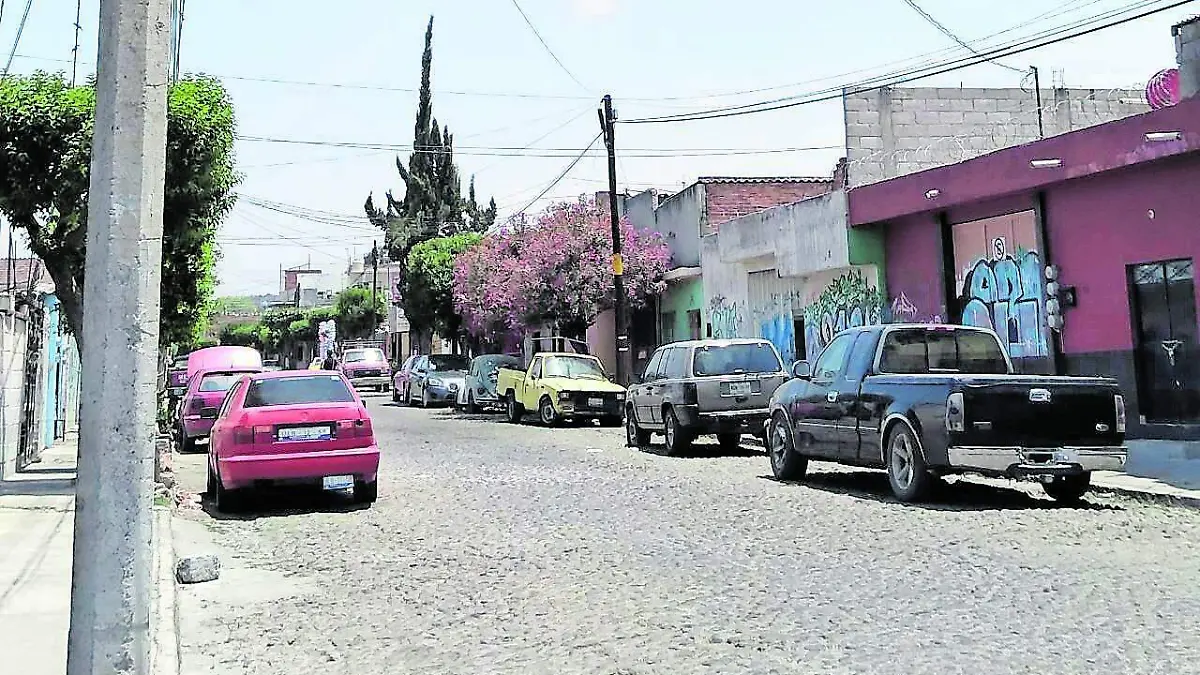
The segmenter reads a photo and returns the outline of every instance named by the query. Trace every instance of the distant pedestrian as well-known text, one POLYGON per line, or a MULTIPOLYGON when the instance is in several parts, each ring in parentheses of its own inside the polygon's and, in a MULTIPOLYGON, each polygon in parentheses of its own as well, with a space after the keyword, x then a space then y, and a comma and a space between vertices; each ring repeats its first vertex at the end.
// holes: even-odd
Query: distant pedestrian
POLYGON ((322 366, 324 370, 329 371, 336 370, 337 366, 337 361, 332 351, 326 357, 324 361, 322 366))

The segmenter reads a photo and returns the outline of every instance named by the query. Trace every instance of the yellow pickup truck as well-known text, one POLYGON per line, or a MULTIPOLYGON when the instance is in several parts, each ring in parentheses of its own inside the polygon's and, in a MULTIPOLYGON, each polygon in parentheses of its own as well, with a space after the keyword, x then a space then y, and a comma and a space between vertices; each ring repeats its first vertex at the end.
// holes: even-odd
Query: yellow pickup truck
POLYGON ((620 426, 623 422, 626 388, 610 381, 599 359, 587 353, 583 343, 563 338, 540 338, 557 341, 562 351, 540 351, 525 359, 527 369, 500 368, 497 379, 497 391, 504 398, 508 422, 519 423, 528 411, 536 411, 539 421, 546 426, 554 426, 561 422, 586 421, 596 419, 604 426, 620 426), (576 351, 565 351, 567 346, 574 347, 576 351))

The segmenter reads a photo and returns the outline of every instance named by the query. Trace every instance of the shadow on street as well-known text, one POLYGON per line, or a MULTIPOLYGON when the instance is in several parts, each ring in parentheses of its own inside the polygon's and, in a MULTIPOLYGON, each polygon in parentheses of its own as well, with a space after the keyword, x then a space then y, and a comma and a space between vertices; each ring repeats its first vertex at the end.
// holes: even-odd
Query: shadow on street
POLYGON ((366 509, 372 505, 354 503, 349 494, 329 493, 316 488, 274 488, 266 487, 257 489, 245 496, 241 509, 234 513, 228 513, 217 510, 213 496, 207 493, 202 496, 201 506, 204 512, 215 520, 230 521, 251 521, 268 518, 277 518, 318 513, 348 513, 366 509))
MULTIPOLYGON (((994 486, 965 480, 942 481, 936 481, 928 501, 904 506, 939 511, 972 511, 1054 509, 1113 511, 1124 510, 1117 506, 1084 501, 1076 505, 1062 505, 1047 498, 1042 500, 1020 489, 994 486)), ((768 475, 759 477, 783 486, 814 489, 880 502, 896 502, 891 490, 886 473, 879 471, 852 471, 848 472, 813 472, 800 481, 785 482, 768 475)))

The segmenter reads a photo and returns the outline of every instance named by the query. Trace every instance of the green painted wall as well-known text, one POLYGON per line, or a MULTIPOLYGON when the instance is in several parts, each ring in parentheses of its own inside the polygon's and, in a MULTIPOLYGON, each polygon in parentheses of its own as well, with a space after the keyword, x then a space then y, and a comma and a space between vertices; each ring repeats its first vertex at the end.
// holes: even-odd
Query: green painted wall
POLYGON ((885 252, 886 248, 883 225, 877 225, 869 227, 847 227, 849 261, 851 265, 872 265, 877 266, 879 272, 878 279, 878 289, 887 299, 886 278, 886 267, 885 252))
POLYGON ((688 312, 692 310, 701 311, 699 337, 703 337, 705 321, 703 309, 703 287, 701 277, 671 283, 660 298, 660 324, 662 328, 660 339, 664 342, 690 339, 688 312), (673 314, 673 319, 666 315, 673 314), (670 318, 670 326, 666 325, 670 318))

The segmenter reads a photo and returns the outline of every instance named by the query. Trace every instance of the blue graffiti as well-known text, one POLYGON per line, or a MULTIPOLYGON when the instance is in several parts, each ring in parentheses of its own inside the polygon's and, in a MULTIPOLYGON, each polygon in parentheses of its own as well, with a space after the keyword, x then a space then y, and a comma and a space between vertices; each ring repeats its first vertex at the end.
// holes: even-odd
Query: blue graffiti
POLYGON ((731 338, 738 337, 742 321, 741 312, 737 306, 728 302, 724 297, 718 296, 710 302, 709 316, 711 324, 713 338, 731 338))
POLYGON ((779 352, 785 364, 790 365, 795 359, 795 332, 792 314, 788 313, 775 316, 759 325, 760 336, 772 343, 779 352))
POLYGON ((975 262, 965 278, 960 304, 963 308, 961 320, 963 324, 992 329, 997 332, 1013 358, 1043 357, 1048 355, 1048 345, 1042 319, 1043 315, 1044 290, 1040 258, 1036 251, 1018 252, 1015 257, 1005 256, 992 261, 982 260, 975 262))

